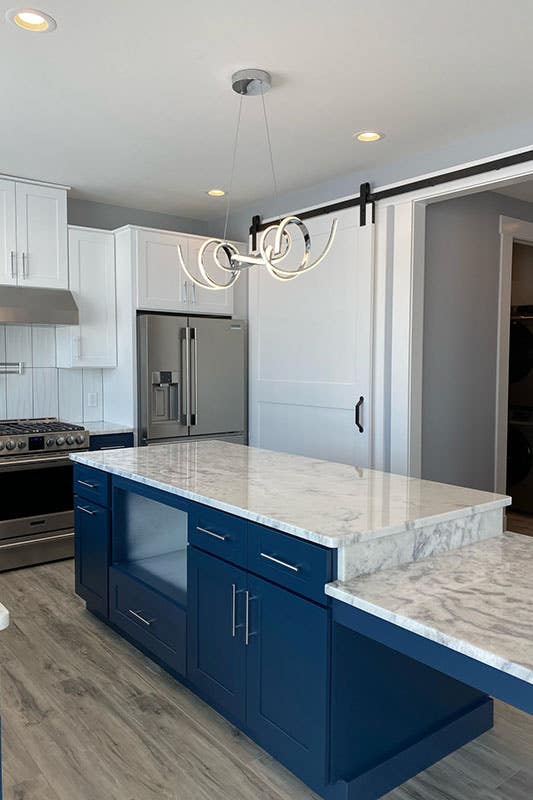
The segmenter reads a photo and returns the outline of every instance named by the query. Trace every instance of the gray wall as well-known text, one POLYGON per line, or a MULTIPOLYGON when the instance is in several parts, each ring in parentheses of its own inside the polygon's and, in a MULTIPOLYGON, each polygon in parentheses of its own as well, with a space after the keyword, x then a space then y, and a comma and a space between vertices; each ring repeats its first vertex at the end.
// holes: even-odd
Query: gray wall
POLYGON ((468 196, 427 206, 424 324, 422 471, 424 478, 493 491, 494 460, 496 363, 499 263, 500 252, 499 214, 533 221, 533 205, 490 192, 468 196))
POLYGON ((196 234, 207 234, 207 225, 205 221, 172 215, 113 205, 69 198, 67 211, 69 224, 106 229, 115 229, 127 224, 150 227, 196 234))

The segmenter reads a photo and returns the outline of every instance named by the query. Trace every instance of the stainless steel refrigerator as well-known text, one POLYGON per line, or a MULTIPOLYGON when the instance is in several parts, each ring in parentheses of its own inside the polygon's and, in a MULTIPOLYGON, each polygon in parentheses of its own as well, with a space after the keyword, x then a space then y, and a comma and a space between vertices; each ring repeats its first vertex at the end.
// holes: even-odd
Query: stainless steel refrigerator
POLYGON ((247 444, 247 331, 245 321, 224 318, 206 318, 144 313, 138 316, 139 426, 139 443, 153 444, 199 437, 224 439, 247 444))

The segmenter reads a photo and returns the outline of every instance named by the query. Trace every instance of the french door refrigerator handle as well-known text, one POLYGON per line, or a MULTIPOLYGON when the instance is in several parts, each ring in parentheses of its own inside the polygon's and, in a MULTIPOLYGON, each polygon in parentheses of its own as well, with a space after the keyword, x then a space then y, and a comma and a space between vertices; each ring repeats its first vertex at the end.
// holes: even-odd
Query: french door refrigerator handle
POLYGON ((182 382, 183 392, 183 406, 185 410, 185 425, 189 426, 191 424, 190 419, 190 379, 191 375, 190 362, 190 329, 188 325, 184 330, 184 335, 182 341, 182 359, 185 366, 185 376, 182 382))
POLYGON ((194 381, 191 377, 191 390, 194 389, 194 403, 191 402, 192 409, 191 412, 191 425, 198 425, 198 351, 197 328, 191 328, 191 357, 192 367, 194 371, 194 381))

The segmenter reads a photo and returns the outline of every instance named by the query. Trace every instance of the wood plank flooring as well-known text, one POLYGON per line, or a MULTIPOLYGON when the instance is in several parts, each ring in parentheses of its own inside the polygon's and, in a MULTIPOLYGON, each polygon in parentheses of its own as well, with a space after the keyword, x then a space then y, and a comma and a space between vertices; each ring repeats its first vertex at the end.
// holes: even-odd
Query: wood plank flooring
MULTIPOLYGON (((86 611, 73 591, 73 563, 67 561, 31 569, 0 574, 0 599, 11 611, 12 626, 0 635, 0 670, 4 779, 4 800, 316 800, 316 796, 246 737, 86 611)), ((533 718, 498 703, 495 729, 387 795, 386 800, 531 800, 533 796, 533 718)))

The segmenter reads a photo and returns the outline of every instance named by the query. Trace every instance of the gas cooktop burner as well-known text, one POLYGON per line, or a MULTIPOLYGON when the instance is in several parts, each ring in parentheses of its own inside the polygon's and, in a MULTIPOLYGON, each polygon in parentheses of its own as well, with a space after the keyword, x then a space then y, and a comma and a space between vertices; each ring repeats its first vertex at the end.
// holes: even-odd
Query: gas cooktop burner
POLYGON ((46 433, 75 431, 84 430, 83 426, 66 423, 56 420, 40 419, 34 420, 9 420, 4 422, 0 422, 0 436, 9 435, 21 435, 37 433, 46 433))
POLYGON ((0 456, 14 455, 23 455, 27 453, 52 452, 60 450, 78 450, 87 449, 89 445, 89 436, 83 426, 62 422, 56 419, 37 419, 7 420, 0 422, 0 456))

